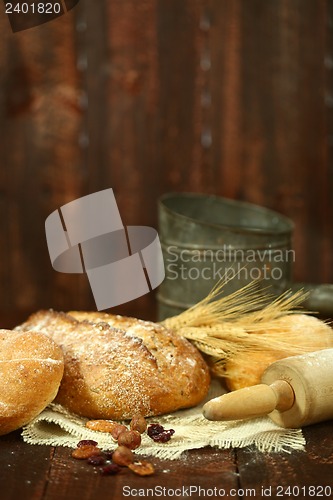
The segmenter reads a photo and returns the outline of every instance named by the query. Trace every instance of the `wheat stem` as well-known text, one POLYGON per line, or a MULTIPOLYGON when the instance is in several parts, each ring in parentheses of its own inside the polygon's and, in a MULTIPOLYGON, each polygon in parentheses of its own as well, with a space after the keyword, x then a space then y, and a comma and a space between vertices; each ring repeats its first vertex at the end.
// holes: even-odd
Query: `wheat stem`
MULTIPOLYGON (((214 357, 218 360, 226 359, 245 349, 252 350, 276 350, 288 354, 291 350, 303 352, 306 346, 299 347, 299 336, 295 334, 290 335, 281 331, 281 327, 276 322, 280 317, 300 312, 299 306, 304 300, 307 294, 301 290, 293 294, 289 290, 272 301, 272 296, 259 289, 257 281, 252 282, 244 287, 229 295, 223 295, 224 288, 227 282, 224 280, 214 287, 210 294, 197 304, 177 316, 164 320, 163 325, 175 331, 180 335, 190 340, 204 353, 214 357)), ((312 350, 315 345, 315 341, 307 349, 312 350)))

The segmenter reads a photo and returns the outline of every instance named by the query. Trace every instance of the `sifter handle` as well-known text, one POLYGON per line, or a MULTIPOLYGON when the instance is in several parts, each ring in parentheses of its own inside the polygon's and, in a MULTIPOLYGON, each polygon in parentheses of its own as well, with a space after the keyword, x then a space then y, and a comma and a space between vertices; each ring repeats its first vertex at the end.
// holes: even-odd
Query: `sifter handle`
POLYGON ((213 399, 206 403, 203 408, 203 416, 209 420, 232 420, 250 418, 266 415, 276 409, 280 411, 285 411, 291 408, 295 400, 294 392, 289 383, 283 380, 278 380, 270 385, 262 384, 234 391, 213 399))

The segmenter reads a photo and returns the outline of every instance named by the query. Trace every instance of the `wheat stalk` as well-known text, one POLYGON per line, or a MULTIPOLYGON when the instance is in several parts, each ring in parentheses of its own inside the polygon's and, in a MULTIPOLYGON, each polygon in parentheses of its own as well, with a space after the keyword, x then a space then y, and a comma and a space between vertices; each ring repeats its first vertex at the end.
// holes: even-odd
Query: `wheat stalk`
POLYGON ((244 287, 229 295, 222 295, 227 280, 223 280, 214 287, 209 295, 197 304, 177 316, 164 320, 163 325, 175 331, 192 342, 199 350, 213 358, 214 363, 218 364, 244 350, 253 351, 264 350, 277 351, 286 356, 303 352, 316 350, 316 346, 320 344, 314 336, 307 340, 300 339, 300 332, 295 332, 293 328, 282 330, 279 319, 300 312, 300 306, 307 295, 302 289, 293 294, 289 291, 272 300, 272 296, 259 289, 257 281, 252 282, 244 287))

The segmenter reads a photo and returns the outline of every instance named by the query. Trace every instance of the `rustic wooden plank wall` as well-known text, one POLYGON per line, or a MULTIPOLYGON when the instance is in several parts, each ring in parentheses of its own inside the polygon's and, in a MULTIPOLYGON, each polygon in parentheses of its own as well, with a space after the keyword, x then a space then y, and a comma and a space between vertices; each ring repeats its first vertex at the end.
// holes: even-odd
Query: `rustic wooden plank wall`
MULTIPOLYGON (((288 215, 296 224, 294 245, 296 250, 295 279, 313 282, 333 282, 333 121, 333 3, 328 0, 102 0, 82 0, 71 12, 42 26, 13 34, 2 8, 0 12, 0 235, 0 312, 25 313, 41 307, 68 308, 94 308, 94 302, 85 276, 60 274, 52 270, 45 243, 44 222, 48 214, 66 202, 86 194, 110 187, 114 188, 124 223, 157 225, 156 201, 162 193, 174 190, 214 193, 267 206, 288 215)), ((153 296, 147 296, 121 307, 119 311, 146 317, 152 314, 153 296)))

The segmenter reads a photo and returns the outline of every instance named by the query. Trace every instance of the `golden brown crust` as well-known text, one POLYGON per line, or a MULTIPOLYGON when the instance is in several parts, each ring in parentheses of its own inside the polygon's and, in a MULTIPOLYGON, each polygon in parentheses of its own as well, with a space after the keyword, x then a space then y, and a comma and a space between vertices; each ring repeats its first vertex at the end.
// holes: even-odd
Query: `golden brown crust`
POLYGON ((51 311, 40 311, 32 316, 19 328, 37 330, 47 334, 62 347, 65 359, 65 370, 63 380, 56 400, 70 411, 89 418, 120 419, 128 419, 137 413, 147 416, 162 414, 198 404, 207 394, 210 380, 208 367, 197 349, 187 341, 160 325, 150 322, 125 317, 96 313, 72 312, 68 314, 51 311))
POLYGON ((49 338, 41 333, 29 332, 16 332, 5 330, 0 330, 0 435, 6 434, 26 424, 36 416, 55 398, 62 378, 64 367, 63 355, 61 349, 49 338))
MULTIPOLYGON (((290 352, 274 350, 256 351, 251 351, 245 350, 226 362, 225 369, 227 374, 226 385, 231 390, 236 390, 261 383, 261 377, 268 366, 277 360, 282 359, 288 356, 295 355, 309 351, 314 351, 331 347, 333 338, 332 328, 324 322, 313 316, 302 314, 290 314, 274 320, 274 334, 277 330, 281 336, 287 335, 291 345, 294 341, 299 350, 293 350, 290 346, 290 352)), ((269 330, 263 333, 269 337, 269 330)))

